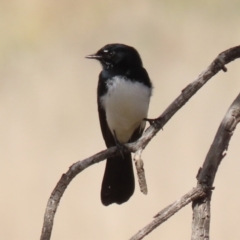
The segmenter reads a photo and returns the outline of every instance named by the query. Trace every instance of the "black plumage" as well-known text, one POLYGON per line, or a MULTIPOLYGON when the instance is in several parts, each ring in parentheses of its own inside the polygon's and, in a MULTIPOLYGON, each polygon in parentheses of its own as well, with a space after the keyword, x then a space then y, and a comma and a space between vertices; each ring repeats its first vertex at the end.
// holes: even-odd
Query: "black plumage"
MULTIPOLYGON (((133 142, 140 138, 145 126, 144 118, 147 117, 148 106, 152 90, 152 85, 149 77, 147 71, 143 68, 140 56, 134 48, 123 44, 108 44, 95 54, 86 57, 99 60, 103 68, 99 76, 97 92, 97 98, 99 117, 102 134, 105 141, 106 147, 110 147, 129 142, 133 142)), ((107 159, 105 171, 102 184, 101 195, 102 204, 107 205, 114 203, 121 204, 127 201, 133 194, 135 185, 131 153, 125 153, 118 156, 107 159)))

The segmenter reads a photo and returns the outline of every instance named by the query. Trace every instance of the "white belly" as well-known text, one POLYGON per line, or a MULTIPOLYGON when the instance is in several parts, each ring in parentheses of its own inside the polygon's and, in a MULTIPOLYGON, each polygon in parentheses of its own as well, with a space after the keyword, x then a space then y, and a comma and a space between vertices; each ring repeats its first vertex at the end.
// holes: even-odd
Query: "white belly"
POLYGON ((148 87, 138 82, 133 82, 118 76, 108 80, 107 85, 108 91, 105 95, 101 97, 101 103, 106 112, 107 123, 113 135, 115 131, 115 133, 117 138, 120 143, 124 143, 128 142, 133 133, 135 129, 141 125, 144 127, 146 122, 142 120, 147 117, 147 115, 151 93, 151 89, 148 87))

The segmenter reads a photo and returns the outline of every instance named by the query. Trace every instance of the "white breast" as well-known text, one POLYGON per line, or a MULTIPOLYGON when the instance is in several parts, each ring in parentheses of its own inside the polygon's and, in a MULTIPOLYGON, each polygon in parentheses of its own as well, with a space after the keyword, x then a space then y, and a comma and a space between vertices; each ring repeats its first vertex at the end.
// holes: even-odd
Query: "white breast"
POLYGON ((105 95, 101 97, 101 103, 106 112, 106 116, 108 125, 113 134, 114 131, 119 142, 124 143, 128 142, 133 133, 135 129, 141 125, 144 127, 146 122, 142 120, 147 117, 147 115, 151 93, 151 89, 143 84, 138 82, 133 82, 122 77, 117 76, 107 81, 107 86, 108 90, 105 95))

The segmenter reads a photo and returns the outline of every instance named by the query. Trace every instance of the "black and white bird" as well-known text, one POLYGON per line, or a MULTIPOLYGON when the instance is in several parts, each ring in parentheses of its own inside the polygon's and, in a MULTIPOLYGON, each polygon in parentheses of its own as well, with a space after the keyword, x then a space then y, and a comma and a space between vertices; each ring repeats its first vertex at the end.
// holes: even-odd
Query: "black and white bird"
MULTIPOLYGON (((141 58, 137 50, 132 47, 122 44, 108 44, 102 48, 95 54, 86 56, 86 58, 95 59, 101 62, 102 68, 99 78, 97 92, 97 100, 100 124, 103 137, 108 148, 114 146, 121 147, 126 143, 133 142, 140 138, 144 130, 148 111, 150 98, 152 93, 152 85, 147 72, 144 68, 142 64, 141 58)), ((101 195, 101 200, 104 206, 114 203, 121 204, 129 200, 133 193, 135 188, 134 177, 131 153, 123 153, 121 155, 107 159, 106 167, 102 184, 101 195)))

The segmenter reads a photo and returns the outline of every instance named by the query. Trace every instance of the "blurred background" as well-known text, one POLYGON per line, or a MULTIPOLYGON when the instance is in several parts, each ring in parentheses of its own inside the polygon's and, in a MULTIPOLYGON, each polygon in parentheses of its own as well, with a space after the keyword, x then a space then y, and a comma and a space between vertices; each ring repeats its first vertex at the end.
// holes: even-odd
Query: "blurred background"
MULTIPOLYGON (((190 1, 149 0, 115 1, 80 0, 40 1, 21 0, 0 1, 0 149, 0 216, 0 238, 5 240, 20 239, 30 240, 39 239, 47 200, 60 177, 73 163, 105 149, 99 126, 96 99, 97 78, 101 68, 97 61, 90 61, 84 58, 88 54, 94 53, 105 44, 118 42, 134 46, 139 52, 155 87, 148 116, 152 118, 159 116, 187 85, 195 79, 212 61, 220 52, 239 44, 240 2, 236 0, 190 1)), ((104 207, 100 201, 100 189, 105 165, 104 161, 89 168, 76 177, 67 189, 61 201, 56 215, 51 239, 65 240, 90 239, 117 240, 128 239, 149 222, 158 211, 179 198, 196 185, 196 175, 203 162, 220 123, 228 108, 239 92, 240 84, 239 61, 227 65, 228 73, 221 72, 207 83, 168 123, 149 144, 143 154, 149 192, 147 196, 141 194, 138 185, 132 198, 126 204, 104 207)), ((211 238, 220 240, 240 238, 239 225, 239 200, 240 194, 239 183, 240 155, 239 151, 240 133, 238 128, 231 141, 228 152, 217 173, 212 201, 211 238)), ((190 204, 145 238, 150 240, 161 239, 169 240, 180 239, 190 239, 192 213, 190 204)))

